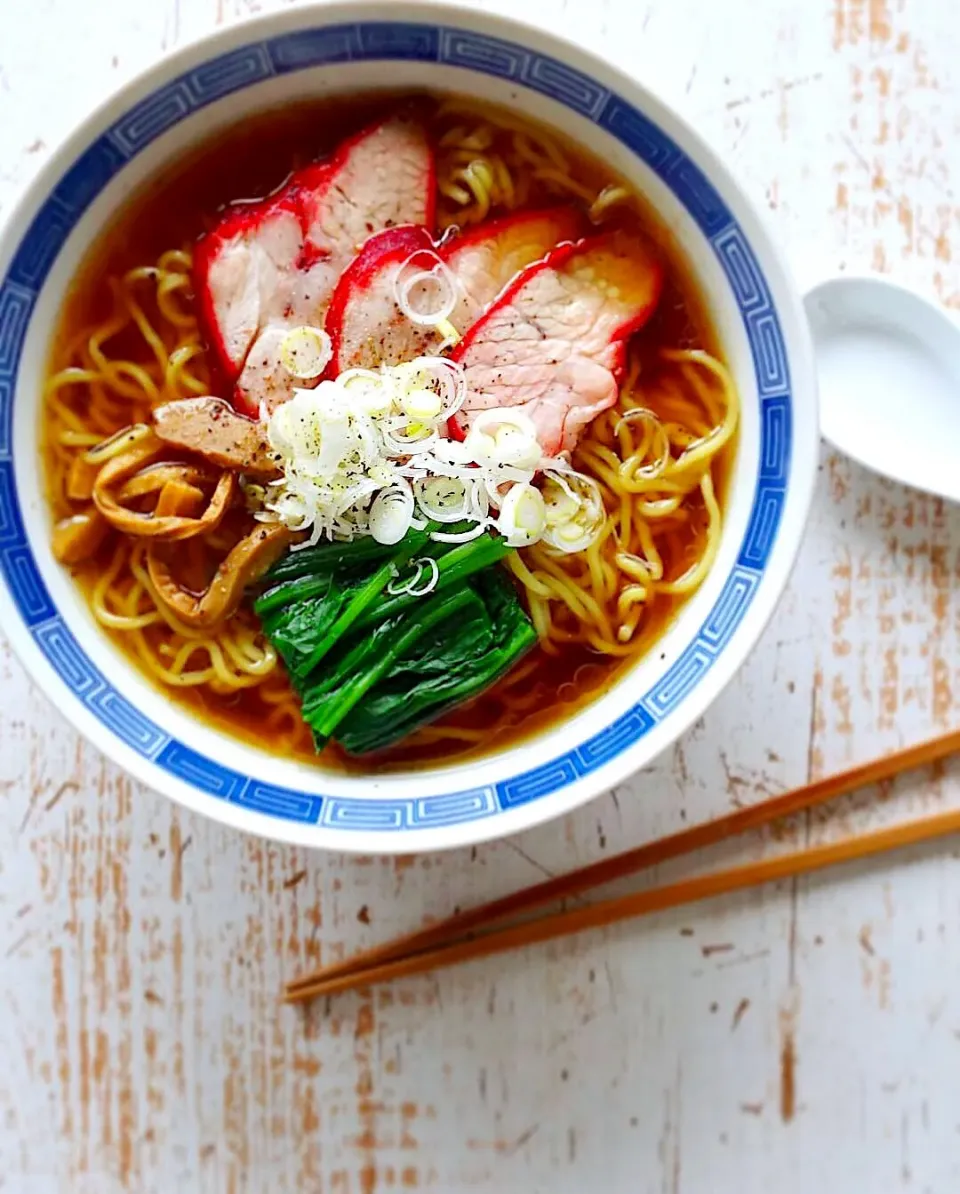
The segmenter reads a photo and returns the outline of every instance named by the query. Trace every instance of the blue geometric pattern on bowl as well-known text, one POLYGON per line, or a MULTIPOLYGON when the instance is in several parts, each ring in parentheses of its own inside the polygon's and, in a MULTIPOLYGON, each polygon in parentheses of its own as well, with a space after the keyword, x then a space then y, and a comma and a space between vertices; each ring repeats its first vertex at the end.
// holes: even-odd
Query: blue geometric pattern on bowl
POLYGON ((606 764, 667 716, 704 677, 746 614, 777 536, 785 500, 791 452, 792 421, 789 371, 784 339, 768 287, 748 240, 709 181, 673 140, 633 106, 592 79, 558 61, 507 41, 456 28, 400 22, 364 22, 306 30, 251 44, 210 60, 161 88, 130 109, 68 169, 24 235, 0 289, 0 567, 26 627, 65 685, 118 739, 176 777, 210 795, 277 818, 348 830, 405 830, 465 823, 540 799, 606 764), (164 131, 207 104, 271 77, 337 61, 416 60, 439 62, 506 79, 546 95, 607 130, 647 164, 673 192, 710 241, 738 303, 752 353, 760 399, 760 471, 747 530, 735 566, 697 636, 665 674, 616 724, 537 768, 488 787, 423 799, 322 797, 266 784, 226 768, 174 739, 135 708, 90 661, 54 607, 26 538, 16 492, 11 447, 12 397, 23 342, 38 293, 60 248, 86 207, 123 166, 164 131))

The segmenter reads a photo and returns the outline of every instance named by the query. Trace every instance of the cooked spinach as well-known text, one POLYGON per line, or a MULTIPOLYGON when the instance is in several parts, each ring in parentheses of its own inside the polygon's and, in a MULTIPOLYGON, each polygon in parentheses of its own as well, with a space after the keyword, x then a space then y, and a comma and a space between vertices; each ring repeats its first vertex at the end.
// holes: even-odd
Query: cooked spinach
POLYGON ((284 581, 336 571, 353 571, 372 562, 390 558, 396 551, 396 546, 382 544, 369 537, 348 542, 328 542, 290 552, 274 565, 270 573, 270 583, 275 586, 284 581))
POLYGON ((508 579, 496 568, 478 574, 472 583, 480 607, 443 623, 436 634, 398 662, 385 679, 343 719, 337 737, 345 749, 355 755, 385 748, 459 705, 479 695, 503 675, 536 643, 536 632, 508 579))
MULTIPOLYGON (((291 578, 285 567, 289 556, 279 562, 267 576, 268 587, 254 604, 255 611, 261 618, 267 635, 281 654, 291 673, 300 679, 309 675, 366 610, 376 603, 386 587, 416 552, 430 543, 429 529, 408 532, 402 543, 391 548, 387 557, 364 548, 359 562, 346 554, 341 543, 290 554, 299 555, 313 550, 314 572, 291 578), (279 571, 280 584, 274 584, 279 571), (377 566, 369 571, 371 562, 377 566)), ((368 541, 356 540, 358 548, 368 541)))
MULTIPOLYGON (((459 545, 437 544, 441 551, 434 553, 439 574, 433 594, 458 586, 472 574, 488 568, 506 557, 512 549, 507 546, 503 538, 484 535, 477 539, 459 545)), ((374 624, 379 621, 415 607, 423 598, 407 593, 385 598, 369 608, 357 621, 358 628, 374 624)))
MULTIPOLYGON (((375 652, 362 652, 362 664, 351 668, 345 682, 329 697, 316 703, 312 693, 306 695, 303 704, 303 714, 313 730, 317 744, 321 745, 332 736, 338 725, 375 685, 390 673, 395 663, 440 623, 462 613, 471 605, 479 604, 470 589, 464 588, 451 594, 428 598, 419 609, 390 627, 391 633, 382 634, 382 647, 375 652)), ((350 654, 360 654, 355 647, 350 654)))
POLYGON ((456 545, 434 542, 428 529, 411 532, 396 547, 372 549, 368 539, 293 552, 270 571, 255 606, 266 634, 286 664, 319 750, 333 737, 354 755, 382 749, 486 689, 536 643, 536 633, 511 583, 496 565, 510 552, 502 539, 487 535, 456 545), (386 590, 392 578, 404 575, 412 559, 427 556, 437 560, 437 583, 428 595, 391 594, 386 590))
POLYGON ((353 589, 337 587, 329 577, 323 590, 305 598, 301 597, 261 615, 264 633, 281 656, 296 687, 300 687, 300 680, 306 678, 310 671, 309 661, 326 636, 351 595, 353 589))

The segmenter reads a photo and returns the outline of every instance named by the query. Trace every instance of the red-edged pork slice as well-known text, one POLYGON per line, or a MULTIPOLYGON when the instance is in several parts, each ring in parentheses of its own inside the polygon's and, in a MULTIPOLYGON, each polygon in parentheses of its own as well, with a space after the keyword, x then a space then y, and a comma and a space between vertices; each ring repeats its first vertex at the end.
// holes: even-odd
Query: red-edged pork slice
POLYGON ((284 376, 277 354, 281 330, 304 323, 322 325, 337 279, 369 234, 398 223, 425 223, 433 220, 435 196, 433 155, 423 125, 406 117, 392 117, 365 130, 345 142, 328 161, 297 171, 279 193, 264 202, 233 207, 198 246, 194 276, 208 338, 227 381, 235 384, 235 402, 239 410, 251 415, 288 397, 295 380, 284 376))
POLYGON ((396 301, 396 284, 402 268, 410 260, 416 267, 418 255, 422 254, 426 269, 436 261, 434 241, 425 228, 412 224, 387 229, 371 236, 340 278, 329 306, 325 326, 331 338, 333 352, 328 375, 335 376, 348 368, 368 368, 411 360, 437 347, 441 337, 431 328, 418 325, 401 313, 396 301))
POLYGON ((442 334, 417 324, 402 314, 396 303, 396 283, 405 264, 429 270, 439 256, 456 279, 460 295, 449 319, 458 330, 468 329, 519 271, 576 235, 581 219, 572 207, 510 215, 490 223, 437 249, 425 229, 409 226, 388 229, 369 238, 338 283, 327 313, 326 329, 333 343, 330 377, 348 368, 400 363, 440 349, 442 334))
POLYGON ((627 338, 653 314, 662 288, 663 268, 649 244, 620 233, 595 237, 557 249, 545 259, 525 269, 470 331, 454 353, 466 372, 467 397, 450 430, 463 436, 474 412, 495 408, 523 413, 534 422, 543 453, 549 457, 574 448, 581 432, 599 413, 616 403, 627 338))
POLYGON ((413 117, 394 116, 344 142, 331 161, 300 172, 306 245, 314 253, 353 256, 372 233, 401 224, 433 225, 436 195, 434 158, 423 125, 413 117))
POLYGON ((214 230, 199 242, 195 256, 195 281, 202 319, 222 373, 232 382, 239 375, 258 330, 271 319, 285 316, 289 270, 301 252, 303 241, 300 213, 295 196, 286 189, 279 196, 257 203, 244 203, 231 208, 214 230))
POLYGON ((460 298, 450 320, 461 332, 471 327, 483 312, 522 269, 542 259, 559 245, 575 240, 583 223, 580 214, 572 206, 524 212, 485 223, 450 242, 441 253, 460 286, 460 298))

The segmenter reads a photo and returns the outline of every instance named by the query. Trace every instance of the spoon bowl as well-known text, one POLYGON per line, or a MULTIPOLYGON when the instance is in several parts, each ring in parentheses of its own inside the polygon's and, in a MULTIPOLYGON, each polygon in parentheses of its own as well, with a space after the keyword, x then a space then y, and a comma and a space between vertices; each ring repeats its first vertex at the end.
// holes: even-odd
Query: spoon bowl
POLYGON ((960 326, 937 306, 915 292, 878 276, 843 276, 815 285, 804 298, 814 343, 821 404, 821 432, 833 445, 864 466, 916 488, 960 502, 960 326))

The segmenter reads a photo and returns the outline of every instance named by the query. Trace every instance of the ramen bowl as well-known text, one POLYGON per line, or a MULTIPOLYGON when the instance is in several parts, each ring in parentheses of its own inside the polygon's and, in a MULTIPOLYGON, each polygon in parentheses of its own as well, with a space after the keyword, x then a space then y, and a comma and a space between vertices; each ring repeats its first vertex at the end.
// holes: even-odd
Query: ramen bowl
POLYGON ((33 678, 82 734, 137 779, 189 808, 235 828, 299 845, 372 853, 395 853, 461 846, 519 831, 565 813, 619 783, 662 751, 698 718, 745 661, 785 585, 800 542, 815 477, 818 427, 811 349, 802 306, 779 251, 740 188, 709 148, 663 103, 601 60, 540 31, 488 14, 396 1, 294 9, 222 31, 161 61, 92 113, 53 155, 7 224, 0 245, 0 614, 4 630, 33 678), (39 448, 40 402, 53 325, 81 261, 129 194, 199 144, 248 115, 296 100, 383 88, 430 88, 504 104, 586 146, 645 195, 676 242, 704 299, 741 397, 742 415, 719 549, 708 576, 651 651, 576 715, 541 733, 464 763, 437 764, 413 772, 342 774, 272 755, 254 740, 240 741, 193 717, 146 681, 95 624, 85 600, 53 557, 39 448))

